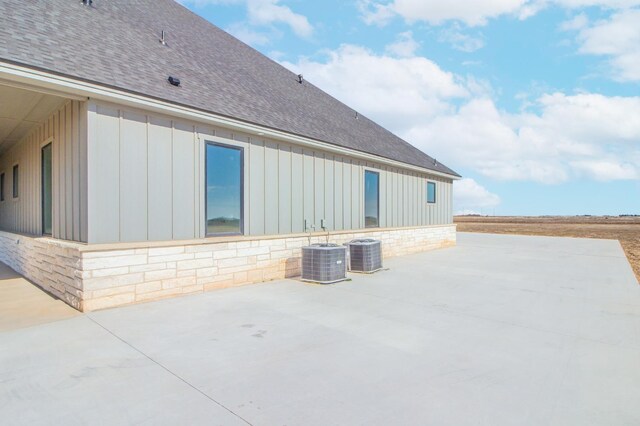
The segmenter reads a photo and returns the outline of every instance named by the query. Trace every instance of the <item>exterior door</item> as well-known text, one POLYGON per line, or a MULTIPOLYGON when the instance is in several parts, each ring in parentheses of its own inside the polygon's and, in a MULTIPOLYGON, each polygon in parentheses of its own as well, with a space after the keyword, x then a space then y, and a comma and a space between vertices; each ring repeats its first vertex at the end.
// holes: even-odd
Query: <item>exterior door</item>
POLYGON ((41 155, 42 197, 41 203, 42 215, 42 233, 45 235, 52 235, 52 143, 50 143, 41 148, 41 155))

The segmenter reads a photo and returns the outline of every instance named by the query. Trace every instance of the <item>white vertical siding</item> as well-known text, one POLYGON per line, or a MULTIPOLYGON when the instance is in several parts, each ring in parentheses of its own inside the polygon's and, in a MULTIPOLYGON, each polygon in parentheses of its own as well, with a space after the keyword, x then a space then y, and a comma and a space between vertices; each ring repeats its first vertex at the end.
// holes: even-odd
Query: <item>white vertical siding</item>
POLYGON ((334 169, 335 161, 333 155, 329 154, 325 155, 324 170, 324 195, 324 212, 323 217, 325 221, 325 225, 327 229, 335 229, 335 209, 334 201, 336 197, 335 194, 334 178, 335 174, 334 169))
POLYGON ((188 239, 196 237, 195 215, 196 205, 195 176, 196 172, 194 168, 196 152, 195 148, 196 140, 194 126, 178 122, 173 125, 172 168, 173 196, 172 202, 173 222, 173 240, 188 239))
POLYGON ((333 162, 333 166, 334 172, 333 176, 334 180, 334 190, 335 188, 333 204, 334 202, 334 222, 333 229, 338 230, 344 230, 344 221, 343 212, 344 200, 343 193, 344 189, 343 180, 343 164, 342 159, 336 156, 333 162))
POLYGON ((120 153, 120 113, 119 109, 98 105, 94 108, 90 107, 89 114, 95 114, 96 120, 89 123, 90 134, 88 148, 88 171, 89 241, 112 242, 120 242, 120 153))
POLYGON ((314 184, 313 187, 314 209, 313 222, 316 226, 316 230, 321 231, 321 222, 325 217, 325 211, 324 207, 325 201, 324 197, 325 193, 324 165, 325 161, 323 152, 314 152, 314 175, 313 180, 314 184))
POLYGON ((319 231, 323 218, 329 230, 356 229, 364 227, 364 169, 369 168, 380 172, 380 227, 395 227, 451 223, 451 180, 439 178, 311 149, 195 123, 99 104, 90 108, 89 131, 94 137, 89 147, 90 191, 90 242, 203 238, 206 232, 204 224, 205 174, 205 140, 239 146, 244 149, 245 171, 244 228, 247 235, 299 233, 304 231, 304 219, 319 231), (426 180, 437 181, 437 204, 426 204, 426 180))
POLYGON ((303 217, 309 227, 314 224, 314 220, 315 208, 314 203, 315 199, 314 194, 314 154, 312 150, 305 149, 303 152, 303 217))
POLYGON ((387 178, 387 173, 384 167, 377 171, 379 172, 379 216, 380 214, 379 220, 381 225, 387 223, 387 208, 386 210, 387 202, 387 186, 386 182, 387 178))
MULTIPOLYGON (((343 229, 353 229, 356 227, 352 225, 352 215, 351 211, 352 207, 352 194, 353 190, 352 177, 352 165, 350 160, 343 159, 343 166, 342 170, 343 182, 343 207, 342 211, 343 223, 343 229)), ((354 195, 358 193, 354 193, 354 195)))
POLYGON ((257 234, 264 234, 265 230, 265 150, 263 141, 252 141, 249 145, 249 161, 245 160, 245 167, 248 167, 248 171, 250 179, 248 186, 244 187, 250 193, 250 198, 249 206, 244 205, 246 210, 247 206, 249 210, 249 229, 245 229, 246 233, 257 234))
POLYGON ((139 196, 147 194, 147 181, 149 174, 147 167, 147 117, 141 114, 125 112, 122 116, 121 126, 122 132, 119 149, 120 153, 120 225, 121 241, 141 241, 148 239, 147 225, 148 196, 139 196))
POLYGON ((147 169, 148 173, 147 188, 148 212, 144 212, 147 217, 147 231, 149 240, 171 240, 173 219, 172 204, 173 193, 172 162, 172 124, 170 120, 150 117, 148 121, 147 144, 147 169))
POLYGON ((360 181, 364 172, 357 160, 352 161, 351 174, 352 193, 351 200, 351 228, 356 229, 361 228, 361 215, 363 221, 364 215, 360 208, 360 200, 362 199, 363 195, 362 189, 360 181))
POLYGON ((303 168, 303 149, 299 147, 295 146, 291 147, 292 157, 292 161, 291 168, 292 172, 291 177, 291 215, 292 233, 304 232, 304 211, 303 207, 304 199, 304 186, 303 177, 304 173, 303 168))
POLYGON ((265 220, 264 231, 265 234, 279 234, 279 185, 275 183, 280 182, 279 169, 279 153, 278 144, 273 142, 267 141, 265 145, 264 167, 263 170, 264 176, 263 180, 265 211, 264 216, 265 220))
POLYGON ((0 173, 5 173, 5 200, 0 203, 0 229, 16 232, 38 235, 42 233, 41 196, 41 148, 47 142, 52 141, 52 211, 52 236, 58 238, 79 241, 87 241, 87 192, 83 182, 86 182, 86 104, 76 101, 66 101, 41 124, 35 126, 27 136, 0 157, 0 173), (19 167, 19 197, 14 199, 12 192, 13 181, 12 170, 16 163, 19 167))
POLYGON ((278 232, 282 234, 291 233, 293 224, 292 217, 292 188, 293 184, 292 177, 292 156, 291 147, 286 145, 282 146, 278 145, 278 180, 279 184, 277 187, 278 191, 278 232))

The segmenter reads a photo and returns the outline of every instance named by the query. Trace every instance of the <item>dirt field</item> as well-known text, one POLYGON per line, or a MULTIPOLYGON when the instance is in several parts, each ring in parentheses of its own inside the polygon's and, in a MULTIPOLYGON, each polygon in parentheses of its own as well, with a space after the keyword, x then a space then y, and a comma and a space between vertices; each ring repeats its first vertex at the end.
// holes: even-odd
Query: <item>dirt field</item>
POLYGON ((626 254, 639 282, 640 282, 640 217, 579 216, 573 217, 506 217, 456 216, 454 221, 458 226, 458 231, 467 232, 477 232, 511 234, 558 236, 588 238, 611 239, 619 240, 626 254))

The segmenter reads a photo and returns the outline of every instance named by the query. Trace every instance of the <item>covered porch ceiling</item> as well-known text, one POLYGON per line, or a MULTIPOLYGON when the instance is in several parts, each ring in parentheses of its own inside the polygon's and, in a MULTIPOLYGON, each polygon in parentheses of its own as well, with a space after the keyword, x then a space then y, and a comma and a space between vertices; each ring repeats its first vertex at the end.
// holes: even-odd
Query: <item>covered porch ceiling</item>
POLYGON ((64 103, 66 99, 64 97, 58 96, 7 84, 0 82, 0 156, 4 153, 28 134, 28 133, 34 126, 43 122, 54 111, 64 103))

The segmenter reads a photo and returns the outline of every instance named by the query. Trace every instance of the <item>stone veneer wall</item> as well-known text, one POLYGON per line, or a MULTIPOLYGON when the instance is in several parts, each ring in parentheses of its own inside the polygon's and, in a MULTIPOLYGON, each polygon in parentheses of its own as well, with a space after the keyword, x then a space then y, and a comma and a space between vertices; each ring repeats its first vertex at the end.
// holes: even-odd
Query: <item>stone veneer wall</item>
POLYGON ((82 310, 82 303, 83 297, 81 273, 81 253, 79 249, 80 244, 44 237, 35 237, 0 231, 0 261, 6 264, 19 273, 48 292, 59 298, 76 309, 82 310))
MULTIPOLYGON (((252 283, 299 276, 301 248, 307 244, 326 241, 326 236, 321 234, 305 234, 259 237, 229 237, 187 241, 86 245, 43 238, 35 238, 0 232, 0 259, 24 276, 78 309, 87 311, 252 283)), ((456 225, 348 231, 330 233, 329 242, 340 244, 358 238, 373 238, 382 240, 383 257, 386 258, 456 245, 456 225)))

